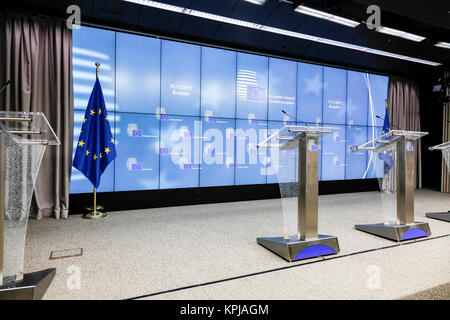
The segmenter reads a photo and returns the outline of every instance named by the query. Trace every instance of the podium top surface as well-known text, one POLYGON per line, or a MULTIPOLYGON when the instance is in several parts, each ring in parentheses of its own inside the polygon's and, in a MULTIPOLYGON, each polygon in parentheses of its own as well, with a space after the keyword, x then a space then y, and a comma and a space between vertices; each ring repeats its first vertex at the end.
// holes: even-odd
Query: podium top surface
POLYGON ((316 136, 320 139, 338 129, 333 127, 307 126, 291 125, 293 126, 285 126, 261 142, 257 145, 258 147, 275 148, 279 148, 285 150, 292 149, 298 147, 298 141, 303 138, 309 136, 316 136))
POLYGON ((433 146, 429 148, 430 151, 437 150, 445 150, 450 149, 450 141, 434 146, 433 146))
POLYGON ((380 152, 392 147, 401 137, 405 137, 408 141, 409 140, 415 141, 428 134, 428 132, 411 131, 401 130, 392 130, 384 134, 357 147, 356 146, 356 150, 371 150, 380 152))
POLYGON ((40 112, 16 112, 0 111, 0 134, 8 134, 15 142, 22 144, 34 144, 55 145, 59 145, 60 142, 47 120, 44 114, 40 112))

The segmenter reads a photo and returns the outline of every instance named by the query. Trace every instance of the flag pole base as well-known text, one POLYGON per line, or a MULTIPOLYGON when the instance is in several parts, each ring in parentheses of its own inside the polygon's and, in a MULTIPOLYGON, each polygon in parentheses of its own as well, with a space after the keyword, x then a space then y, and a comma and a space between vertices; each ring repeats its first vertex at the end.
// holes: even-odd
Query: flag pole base
POLYGON ((98 219, 105 218, 107 215, 107 213, 97 211, 95 212, 91 212, 83 215, 82 218, 85 219, 98 219))
MULTIPOLYGON (((104 206, 100 205, 97 205, 96 209, 98 210, 96 211, 100 211, 104 210, 104 206)), ((94 209, 94 207, 92 206, 88 207, 86 207, 86 210, 93 213, 94 209)))

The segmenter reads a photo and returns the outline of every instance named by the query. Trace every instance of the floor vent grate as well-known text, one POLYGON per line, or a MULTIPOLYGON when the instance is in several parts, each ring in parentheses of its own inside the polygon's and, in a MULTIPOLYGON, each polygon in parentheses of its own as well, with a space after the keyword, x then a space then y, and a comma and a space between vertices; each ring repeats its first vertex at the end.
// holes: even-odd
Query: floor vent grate
POLYGON ((61 259, 65 258, 69 258, 73 257, 82 256, 83 252, 83 249, 81 248, 77 248, 75 249, 57 250, 51 252, 49 260, 61 259))

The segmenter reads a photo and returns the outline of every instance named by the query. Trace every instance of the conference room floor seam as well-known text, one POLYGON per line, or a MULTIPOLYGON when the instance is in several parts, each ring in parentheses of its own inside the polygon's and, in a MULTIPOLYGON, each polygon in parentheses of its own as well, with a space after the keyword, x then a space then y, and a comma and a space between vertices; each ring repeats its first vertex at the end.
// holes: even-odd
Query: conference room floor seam
POLYGON ((247 278, 270 273, 304 266, 338 259, 357 255, 399 247, 443 238, 450 237, 450 234, 446 234, 438 236, 420 239, 417 239, 406 242, 401 242, 390 245, 372 249, 364 250, 347 254, 334 256, 323 256, 321 260, 317 260, 283 267, 271 269, 267 270, 233 277, 202 283, 157 292, 139 296, 132 297, 125 300, 134 300, 146 298, 190 289, 212 285, 240 279, 247 278))

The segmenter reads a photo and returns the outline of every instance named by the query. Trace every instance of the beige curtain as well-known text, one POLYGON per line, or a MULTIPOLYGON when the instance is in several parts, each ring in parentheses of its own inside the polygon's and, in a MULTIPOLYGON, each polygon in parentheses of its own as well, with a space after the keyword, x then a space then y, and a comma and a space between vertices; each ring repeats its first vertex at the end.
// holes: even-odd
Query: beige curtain
MULTIPOLYGON (((444 105, 443 112, 443 142, 450 141, 450 103, 448 102, 444 105)), ((441 191, 442 192, 450 193, 450 173, 448 168, 443 158, 442 160, 441 191)), ((450 68, 447 68, 445 72, 445 77, 450 77, 450 68)), ((450 95, 450 88, 447 88, 447 95, 450 95)))
MULTIPOLYGON (((412 131, 420 131, 419 93, 417 85, 414 81, 392 77, 389 79, 388 92, 388 104, 389 118, 391 122, 391 129, 398 129, 412 131)), ((416 179, 415 188, 422 188, 421 152, 421 142, 419 139, 415 146, 416 154, 416 168, 415 175, 416 179)))
POLYGON ((45 216, 53 216, 57 218, 67 218, 68 214, 73 132, 73 97, 72 74, 72 32, 65 26, 65 21, 48 18, 37 17, 22 13, 15 13, 8 11, 0 11, 0 85, 7 80, 11 80, 11 85, 0 96, 0 109, 10 111, 22 111, 43 112, 61 141, 61 145, 48 147, 45 153, 35 187, 32 215, 39 219, 45 216))

